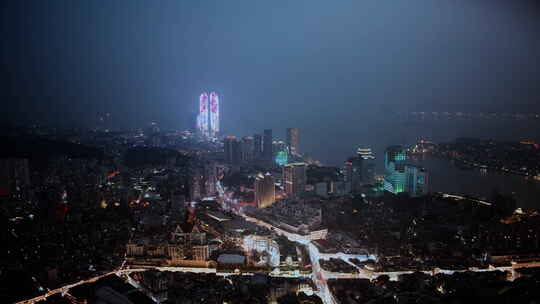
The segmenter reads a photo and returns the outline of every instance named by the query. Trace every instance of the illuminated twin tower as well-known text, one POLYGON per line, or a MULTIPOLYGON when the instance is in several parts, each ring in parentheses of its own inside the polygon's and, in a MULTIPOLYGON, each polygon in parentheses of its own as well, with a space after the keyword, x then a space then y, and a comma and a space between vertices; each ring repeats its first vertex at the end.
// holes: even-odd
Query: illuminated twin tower
POLYGON ((214 138, 218 136, 220 131, 219 122, 219 99, 217 93, 211 92, 209 96, 205 91, 199 96, 199 113, 197 117, 197 129, 200 135, 205 138, 214 138))

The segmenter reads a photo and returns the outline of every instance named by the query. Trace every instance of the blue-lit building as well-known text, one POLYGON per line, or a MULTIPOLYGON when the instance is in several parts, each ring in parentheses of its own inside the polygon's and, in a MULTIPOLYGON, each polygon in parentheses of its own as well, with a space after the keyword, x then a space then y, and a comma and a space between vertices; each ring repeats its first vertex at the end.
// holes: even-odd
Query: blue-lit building
POLYGON ((281 167, 282 167, 288 163, 288 155, 287 151, 278 151, 276 155, 276 159, 275 160, 277 165, 281 167))
POLYGON ((282 167, 288 163, 290 154, 289 151, 287 144, 282 141, 274 141, 273 144, 273 150, 274 160, 277 165, 281 167, 282 167))
POLYGON ((427 171, 420 167, 412 165, 406 165, 406 173, 407 177, 406 188, 406 192, 408 192, 410 196, 421 196, 427 194, 428 190, 428 178, 427 171))
POLYGON ((385 154, 385 168, 384 189, 394 194, 397 194, 406 191, 407 176, 406 169, 407 153, 405 149, 400 146, 391 146, 386 149, 385 154))
POLYGON ((405 192, 414 197, 424 195, 428 192, 428 175, 425 169, 407 163, 408 158, 406 150, 400 146, 391 146, 385 150, 385 166, 384 189, 394 194, 405 192))

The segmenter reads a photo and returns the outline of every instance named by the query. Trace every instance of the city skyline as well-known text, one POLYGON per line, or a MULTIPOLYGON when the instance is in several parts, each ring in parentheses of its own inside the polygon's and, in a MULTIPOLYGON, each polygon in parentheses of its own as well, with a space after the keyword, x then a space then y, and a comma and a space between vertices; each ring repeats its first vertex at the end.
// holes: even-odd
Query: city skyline
POLYGON ((92 1, 40 0, 0 1, 0 98, 4 104, 0 133, 0 222, 3 250, 0 265, 0 303, 33 304, 66 303, 301 303, 305 304, 418 303, 540 303, 540 38, 540 2, 532 0, 400 0, 389 2, 370 0, 264 2, 247 0, 221 1, 134 0, 92 1))
MULTIPOLYGON (((46 6, 32 0, 26 7, 14 1, 3 1, 2 10, 5 14, 3 29, 1 94, 10 122, 93 128, 99 116, 111 112, 114 129, 137 128, 152 121, 158 122, 163 129, 182 130, 193 128, 196 109, 193 104, 200 92, 213 89, 227 105, 220 110, 220 130, 227 135, 251 135, 250 130, 291 126, 302 129, 302 147, 326 163, 337 164, 354 148, 349 142, 370 144, 383 136, 401 130, 392 123, 392 115, 399 112, 455 112, 540 113, 537 82, 540 78, 538 61, 530 59, 540 52, 538 7, 535 1, 494 1, 433 3, 419 0, 386 4, 373 1, 330 3, 323 1, 300 1, 289 6, 241 1, 227 4, 212 1, 198 6, 168 1, 164 6, 140 5, 120 0, 102 5, 92 3, 63 5, 61 1, 51 1, 46 6), (332 144, 340 156, 333 156, 320 146, 320 141, 332 144), (282 20, 277 27, 270 26, 277 15, 282 20), (97 19, 107 31, 92 26, 97 19), (131 21, 133 15, 142 16, 131 21)), ((433 140, 449 139, 470 129, 486 137, 490 128, 479 122, 472 124, 460 124, 452 136, 446 136, 446 125, 429 126, 430 131, 422 135, 433 140)), ((508 124, 496 135, 503 139, 514 137, 527 127, 508 124)), ((392 138, 381 147, 400 142, 400 138, 392 138)), ((373 149, 381 154, 383 147, 373 149)))

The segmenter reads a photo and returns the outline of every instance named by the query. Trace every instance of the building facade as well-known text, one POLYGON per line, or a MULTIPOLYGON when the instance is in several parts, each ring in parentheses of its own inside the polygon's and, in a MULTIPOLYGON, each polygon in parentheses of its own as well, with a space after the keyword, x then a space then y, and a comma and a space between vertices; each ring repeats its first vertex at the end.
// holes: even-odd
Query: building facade
POLYGON ((394 194, 405 192, 414 197, 427 194, 428 190, 428 174, 426 170, 415 165, 407 164, 407 151, 400 146, 390 146, 385 153, 385 166, 384 189, 394 194))
POLYGON ((258 208, 264 208, 272 205, 275 201, 275 182, 273 177, 269 172, 264 175, 260 174, 255 178, 255 186, 254 184, 255 192, 255 202, 258 208))
POLYGON ((283 166, 283 178, 285 189, 286 194, 291 197, 298 197, 304 193, 307 179, 306 174, 306 163, 291 163, 283 166))
POLYGON ((248 251, 256 251, 260 253, 268 253, 268 260, 266 261, 269 266, 275 267, 279 266, 280 262, 280 256, 279 245, 274 241, 272 237, 268 236, 249 235, 244 238, 243 242, 244 248, 248 251))
POLYGON ((242 156, 241 155, 241 146, 235 136, 227 136, 224 140, 224 147, 225 159, 226 163, 230 164, 231 165, 238 165, 240 162, 242 156))
POLYGON ((407 164, 406 167, 407 182, 406 183, 406 192, 408 192, 410 196, 414 197, 419 196, 426 195, 428 192, 428 174, 426 170, 417 166, 407 164))
POLYGON ((197 118, 197 128, 199 135, 205 138, 209 137, 209 109, 208 94, 204 91, 199 97, 199 112, 197 118))
POLYGON ((210 136, 213 137, 218 137, 220 130, 220 125, 219 104, 219 98, 217 93, 215 92, 211 92, 209 98, 209 103, 210 125, 210 136))
POLYGON ((407 153, 405 149, 400 146, 392 146, 387 148, 385 152, 385 172, 384 189, 394 194, 397 194, 406 191, 406 186, 407 178, 406 169, 407 153))
POLYGON ((254 140, 254 157, 256 160, 260 160, 262 156, 262 148, 263 142, 262 137, 260 134, 256 134, 253 136, 254 140))
POLYGON ((357 148, 357 154, 360 158, 362 163, 361 170, 361 180, 363 184, 368 184, 373 185, 375 181, 375 157, 372 152, 371 148, 357 148))
POLYGON ((286 133, 286 141, 288 146, 290 150, 290 153, 294 155, 298 155, 300 154, 299 145, 299 129, 297 128, 287 128, 286 133))
POLYGON ((254 138, 250 136, 246 136, 242 138, 241 145, 241 161, 244 163, 250 163, 254 161, 255 157, 255 147, 254 138))
POLYGON ((273 157, 275 164, 281 167, 288 163, 289 148, 285 142, 281 141, 274 141, 273 144, 273 157))
POLYGON ((264 130, 263 143, 263 160, 266 165, 271 166, 273 162, 273 142, 272 129, 266 129, 264 130))

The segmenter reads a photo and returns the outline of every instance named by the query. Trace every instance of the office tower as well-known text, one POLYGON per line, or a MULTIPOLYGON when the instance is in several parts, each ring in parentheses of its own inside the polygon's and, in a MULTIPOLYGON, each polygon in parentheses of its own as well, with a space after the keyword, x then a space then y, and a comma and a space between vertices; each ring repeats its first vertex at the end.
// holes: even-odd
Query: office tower
POLYGON ((363 159, 358 156, 349 158, 345 165, 346 165, 346 181, 350 184, 350 188, 352 193, 356 194, 360 193, 362 184, 362 177, 363 159))
POLYGON ((276 154, 275 161, 277 165, 281 167, 287 164, 288 162, 288 155, 287 151, 278 151, 276 154))
POLYGON ((386 149, 385 154, 385 175, 384 186, 385 190, 395 194, 401 193, 406 191, 407 176, 406 171, 407 151, 400 146, 391 146, 386 149))
POLYGON ((205 195, 208 196, 214 196, 217 190, 216 188, 217 178, 217 170, 216 163, 212 161, 207 161, 204 165, 204 175, 205 195))
POLYGON ((255 188, 255 202, 258 208, 263 208, 267 207, 271 205, 275 202, 275 184, 273 176, 269 172, 264 175, 260 173, 256 176, 254 188, 255 188))
POLYGON ((219 106, 219 98, 216 92, 211 92, 210 95, 210 104, 209 108, 210 116, 210 136, 215 137, 219 136, 220 128, 219 106))
POLYGON ((199 100, 199 113, 197 117, 197 128, 200 136, 204 137, 205 138, 209 137, 209 120, 208 122, 209 117, 208 96, 209 95, 205 92, 204 92, 200 95, 199 100))
POLYGON ((292 155, 298 155, 299 153, 299 129, 297 128, 287 128, 286 133, 286 141, 292 155))
POLYGON ((258 160, 259 159, 261 159, 262 155, 262 137, 260 134, 256 134, 253 136, 254 140, 254 158, 258 160))
POLYGON ((285 191, 288 196, 293 197, 297 197, 304 193, 306 184, 306 163, 291 163, 283 166, 283 179, 285 187, 285 191))
POLYGON ((235 136, 227 136, 224 140, 224 145, 225 159, 228 164, 233 165, 237 165, 240 163, 241 157, 241 151, 240 144, 237 140, 235 136))
POLYGON ((417 180, 416 195, 420 196, 425 195, 429 193, 429 173, 425 168, 421 168, 419 171, 417 176, 417 180))
POLYGON ((375 164, 374 160, 362 160, 362 163, 363 161, 361 176, 362 174, 362 180, 363 184, 367 184, 372 185, 375 183, 375 164))
POLYGON ((282 141, 274 141, 272 145, 273 147, 273 159, 276 165, 282 166, 285 165, 288 161, 288 157, 289 151, 288 147, 286 143, 282 141))
POLYGON ((406 191, 409 195, 413 197, 420 196, 427 194, 428 190, 428 179, 427 172, 425 169, 412 165, 405 165, 406 177, 406 191))
POLYGON ((357 155, 363 159, 373 159, 375 158, 372 153, 371 148, 358 148, 357 151, 357 155))
POLYGON ((255 146, 254 142, 254 138, 250 136, 246 136, 242 138, 241 145, 241 161, 244 163, 251 163, 254 159, 255 146))
POLYGON ((273 149, 272 130, 270 129, 265 129, 264 131, 263 152, 263 160, 265 164, 266 165, 271 166, 273 162, 273 149))
POLYGON ((233 156, 233 142, 236 141, 236 137, 232 136, 228 136, 224 138, 224 154, 225 162, 229 164, 233 163, 232 162, 233 156))
POLYGON ((241 142, 237 140, 233 142, 233 155, 232 164, 235 165, 240 165, 242 157, 241 142))
POLYGON ((348 159, 344 164, 343 169, 342 167, 342 172, 344 176, 344 182, 349 183, 351 182, 352 178, 352 164, 348 159))
POLYGON ((361 159, 362 164, 361 173, 361 180, 363 184, 370 184, 370 185, 374 184, 375 168, 375 158, 370 148, 357 148, 357 154, 361 159))

